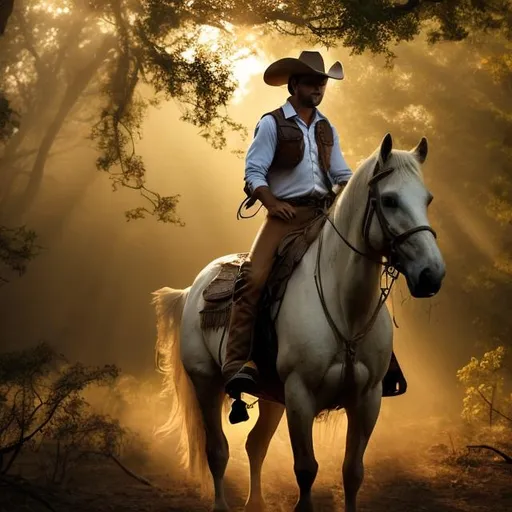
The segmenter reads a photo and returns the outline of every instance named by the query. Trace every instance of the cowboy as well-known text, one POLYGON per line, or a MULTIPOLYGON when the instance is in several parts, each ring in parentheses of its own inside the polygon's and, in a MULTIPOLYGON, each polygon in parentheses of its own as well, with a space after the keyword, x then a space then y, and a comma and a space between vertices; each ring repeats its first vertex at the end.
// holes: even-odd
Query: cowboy
POLYGON ((290 96, 282 107, 262 117, 256 127, 254 138, 246 156, 245 179, 245 189, 252 201, 259 200, 267 210, 267 215, 251 247, 248 258, 242 265, 235 287, 227 341, 226 358, 222 370, 226 383, 226 392, 234 398, 239 397, 241 392, 252 394, 258 389, 258 369, 250 357, 252 341, 259 301, 270 273, 279 244, 286 235, 311 223, 322 212, 321 208, 331 206, 334 196, 333 185, 344 186, 353 174, 342 154, 337 133, 326 117, 316 109, 323 99, 328 79, 342 80, 344 76, 342 64, 337 61, 326 73, 322 56, 317 52, 303 51, 298 58, 286 58, 276 61, 267 68, 264 74, 264 82, 271 86, 287 85, 290 96))

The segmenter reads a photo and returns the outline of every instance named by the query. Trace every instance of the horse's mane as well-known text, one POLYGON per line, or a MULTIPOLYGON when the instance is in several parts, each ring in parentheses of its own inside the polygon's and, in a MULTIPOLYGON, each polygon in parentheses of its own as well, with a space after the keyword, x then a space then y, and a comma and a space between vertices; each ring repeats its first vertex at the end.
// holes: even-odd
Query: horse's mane
MULTIPOLYGON (((360 210, 365 208, 369 181, 372 177, 379 155, 380 147, 378 147, 370 156, 360 163, 350 180, 350 184, 346 188, 343 193, 338 195, 336 202, 337 204, 342 194, 346 201, 347 211, 356 214, 360 210)), ((394 167, 393 175, 398 179, 405 179, 413 177, 420 179, 423 183, 423 176, 420 164, 416 158, 410 151, 404 150, 392 150, 385 167, 394 167)))

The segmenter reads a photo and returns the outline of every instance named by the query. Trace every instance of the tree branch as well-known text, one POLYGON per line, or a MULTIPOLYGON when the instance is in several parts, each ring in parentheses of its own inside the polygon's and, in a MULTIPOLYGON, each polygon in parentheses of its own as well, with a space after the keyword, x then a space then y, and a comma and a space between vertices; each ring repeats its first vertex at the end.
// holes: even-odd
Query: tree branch
POLYGON ((24 437, 17 442, 6 446, 0 449, 0 455, 3 455, 17 449, 25 443, 33 438, 37 434, 50 422, 58 408, 62 402, 68 395, 62 397, 55 403, 53 407, 48 414, 47 418, 30 434, 24 437))
POLYGON ((445 1, 443 0, 409 0, 404 4, 397 4, 393 5, 392 9, 396 11, 411 12, 415 10, 421 6, 427 3, 442 3, 445 1))
POLYGON ((80 454, 83 456, 90 455, 94 455, 104 457, 110 459, 128 475, 143 484, 151 487, 155 487, 150 481, 136 474, 124 465, 114 454, 110 453, 104 453, 96 451, 87 451, 80 454))
MULTIPOLYGON (((281 21, 293 24, 297 26, 307 26, 311 20, 303 17, 298 16, 282 11, 277 10, 264 14, 264 21, 281 21)), ((312 19, 319 19, 317 17, 312 19)))
POLYGON ((34 62, 36 70, 40 79, 44 74, 45 68, 40 57, 40 56, 34 46, 34 41, 32 36, 32 32, 27 28, 26 19, 22 13, 17 12, 16 16, 21 32, 25 38, 26 48, 29 52, 34 58, 34 62))
POLYGON ((148 486, 153 487, 153 484, 143 477, 140 476, 136 474, 129 469, 123 464, 121 462, 115 455, 109 453, 108 458, 112 459, 125 473, 143 484, 148 486))
POLYGON ((491 446, 487 445, 468 445, 467 448, 470 449, 485 449, 490 450, 496 453, 502 457, 504 459, 507 464, 512 464, 512 457, 506 454, 500 450, 491 446))
POLYGON ((512 418, 509 417, 505 415, 498 410, 494 408, 493 404, 485 397, 481 391, 477 388, 477 391, 481 397, 490 407, 492 411, 501 416, 505 419, 511 422, 512 422, 512 418))

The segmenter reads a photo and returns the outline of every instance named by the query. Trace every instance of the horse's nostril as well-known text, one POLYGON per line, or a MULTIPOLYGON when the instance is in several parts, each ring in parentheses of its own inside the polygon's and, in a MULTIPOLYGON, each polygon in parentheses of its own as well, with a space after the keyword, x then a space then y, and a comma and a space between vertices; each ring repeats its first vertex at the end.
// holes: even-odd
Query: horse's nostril
POLYGON ((439 290, 440 286, 440 281, 436 277, 433 271, 428 267, 421 271, 418 281, 418 289, 422 296, 427 296, 435 293, 439 290))

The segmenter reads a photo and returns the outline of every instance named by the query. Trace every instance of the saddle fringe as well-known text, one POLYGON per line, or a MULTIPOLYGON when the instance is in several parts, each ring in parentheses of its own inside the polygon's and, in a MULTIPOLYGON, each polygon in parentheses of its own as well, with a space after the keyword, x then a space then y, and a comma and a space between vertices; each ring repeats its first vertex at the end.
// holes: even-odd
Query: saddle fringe
POLYGON ((200 311, 200 323, 202 331, 213 330, 217 330, 226 327, 229 321, 231 312, 232 304, 231 300, 230 300, 221 307, 216 307, 210 309, 206 308, 200 311))

